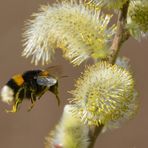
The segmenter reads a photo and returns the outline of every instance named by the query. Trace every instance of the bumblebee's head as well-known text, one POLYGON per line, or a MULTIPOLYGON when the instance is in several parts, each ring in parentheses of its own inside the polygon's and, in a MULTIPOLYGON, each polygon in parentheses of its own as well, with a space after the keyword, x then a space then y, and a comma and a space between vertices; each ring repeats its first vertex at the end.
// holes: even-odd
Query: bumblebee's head
POLYGON ((12 101, 14 100, 14 93, 13 89, 6 85, 1 89, 1 100, 4 102, 9 104, 13 102, 12 101))

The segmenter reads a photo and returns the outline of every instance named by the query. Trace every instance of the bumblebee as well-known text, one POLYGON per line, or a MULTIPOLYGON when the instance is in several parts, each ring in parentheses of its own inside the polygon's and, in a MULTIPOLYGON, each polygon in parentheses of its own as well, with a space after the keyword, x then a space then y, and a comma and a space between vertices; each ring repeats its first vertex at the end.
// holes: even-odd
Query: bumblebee
POLYGON ((40 99, 45 92, 49 91, 55 94, 55 95, 59 105, 60 103, 60 101, 58 95, 58 81, 56 77, 52 76, 48 70, 31 70, 27 71, 22 74, 18 74, 13 76, 6 84, 1 90, 1 97, 2 101, 9 104, 13 103, 13 105, 12 110, 5 110, 8 112, 15 112, 18 110, 19 104, 21 104, 24 99, 27 98, 31 101, 31 105, 29 109, 27 110, 29 111, 32 109, 37 99, 40 99))

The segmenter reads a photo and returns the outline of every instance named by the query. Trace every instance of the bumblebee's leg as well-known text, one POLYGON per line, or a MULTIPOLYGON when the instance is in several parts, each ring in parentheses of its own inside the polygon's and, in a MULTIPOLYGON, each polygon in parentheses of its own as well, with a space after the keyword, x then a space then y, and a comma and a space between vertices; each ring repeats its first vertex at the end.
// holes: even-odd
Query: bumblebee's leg
POLYGON ((32 103, 28 110, 28 111, 32 111, 31 110, 34 106, 36 101, 36 97, 34 92, 32 92, 31 95, 31 103, 32 103))
POLYGON ((6 110, 7 113, 12 112, 10 113, 14 113, 17 112, 19 104, 23 102, 22 101, 19 97, 20 92, 25 88, 20 88, 16 94, 16 98, 15 103, 12 108, 12 110, 6 110))
POLYGON ((18 98, 12 108, 12 110, 6 110, 7 113, 12 112, 10 113, 14 113, 17 112, 18 108, 18 106, 22 101, 19 99, 18 98))
POLYGON ((58 106, 60 106, 60 99, 58 95, 56 95, 57 103, 58 101, 58 106))
POLYGON ((38 96, 38 100, 42 97, 45 92, 48 91, 48 87, 44 89, 38 96))

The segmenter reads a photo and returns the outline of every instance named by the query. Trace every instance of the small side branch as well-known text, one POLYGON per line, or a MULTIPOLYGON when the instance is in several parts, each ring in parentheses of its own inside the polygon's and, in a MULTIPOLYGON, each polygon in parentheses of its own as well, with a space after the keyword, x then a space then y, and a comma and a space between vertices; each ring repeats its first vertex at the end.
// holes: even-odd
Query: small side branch
POLYGON ((114 38, 110 49, 111 51, 111 53, 109 57, 109 62, 113 64, 114 64, 120 49, 122 44, 127 40, 130 36, 127 29, 126 28, 127 18, 127 14, 129 3, 129 1, 126 1, 128 2, 124 4, 122 9, 119 11, 117 25, 117 31, 114 38))

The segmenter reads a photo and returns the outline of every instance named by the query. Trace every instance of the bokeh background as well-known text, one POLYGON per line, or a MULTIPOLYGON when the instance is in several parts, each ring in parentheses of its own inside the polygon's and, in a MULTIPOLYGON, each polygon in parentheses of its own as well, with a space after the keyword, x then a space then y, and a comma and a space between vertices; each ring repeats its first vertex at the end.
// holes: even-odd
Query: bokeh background
MULTIPOLYGON (((0 148, 43 148, 44 146, 45 138, 48 134, 49 131, 53 129, 56 124, 59 120, 62 113, 63 107, 67 100, 71 96, 66 92, 74 88, 73 84, 80 73, 83 69, 84 65, 83 63, 80 67, 75 68, 65 60, 62 57, 61 53, 58 49, 55 59, 51 65, 61 65, 63 70, 63 74, 70 77, 60 80, 60 96, 62 104, 59 108, 54 95, 50 93, 46 93, 36 104, 31 112, 26 112, 31 102, 25 101, 22 103, 20 111, 14 114, 8 114, 4 112, 4 108, 8 108, 10 107, 0 101, 0 148)), ((148 42, 146 39, 138 42, 133 39, 129 39, 124 45, 120 54, 126 56, 130 58, 132 67, 135 75, 136 82, 136 86, 141 95, 139 96, 140 102, 140 110, 136 118, 132 120, 127 122, 118 129, 109 131, 99 136, 96 143, 95 148, 148 148, 148 120, 147 116, 148 112, 148 58, 148 42)), ((21 36, 23 29, 24 25, 24 21, 29 18, 32 13, 37 11, 37 10, 41 4, 45 4, 52 1, 44 0, 0 0, 0 89, 11 76, 17 73, 21 73, 30 69, 45 68, 40 66, 36 67, 30 63, 30 59, 26 59, 21 56, 22 47, 21 36)))

